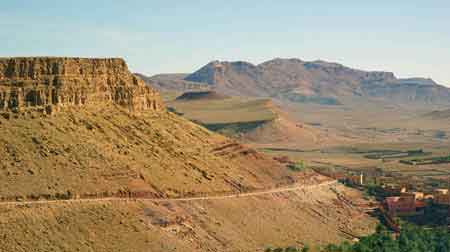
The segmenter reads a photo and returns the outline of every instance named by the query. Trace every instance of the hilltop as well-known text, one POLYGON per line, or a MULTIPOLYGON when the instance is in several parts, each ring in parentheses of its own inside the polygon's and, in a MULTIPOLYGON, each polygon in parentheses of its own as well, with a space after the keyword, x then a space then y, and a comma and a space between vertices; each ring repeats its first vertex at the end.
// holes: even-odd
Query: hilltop
MULTIPOLYGON (((275 145, 290 146, 294 146, 306 148, 314 148, 320 145, 332 145, 341 144, 351 140, 347 138, 337 136, 336 132, 316 128, 294 119, 290 115, 284 111, 270 99, 254 99, 238 97, 231 97, 226 99, 177 99, 167 102, 167 106, 178 114, 203 126, 209 129, 250 144, 254 146, 271 146, 275 145)), ((207 93, 205 92, 187 92, 179 97, 184 97, 192 93, 207 93)))

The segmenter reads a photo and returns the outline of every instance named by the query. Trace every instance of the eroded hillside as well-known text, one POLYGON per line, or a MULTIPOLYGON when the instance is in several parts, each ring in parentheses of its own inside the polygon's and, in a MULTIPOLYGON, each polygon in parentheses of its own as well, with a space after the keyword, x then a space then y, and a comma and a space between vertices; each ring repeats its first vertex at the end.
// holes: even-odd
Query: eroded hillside
POLYGON ((352 235, 370 234, 374 223, 358 206, 360 195, 310 171, 294 172, 274 159, 166 111, 158 94, 129 72, 123 60, 108 59, 46 58, 14 58, 2 60, 0 85, 2 104, 0 120, 0 248, 7 251, 259 251, 266 246, 308 243, 324 243, 352 239, 352 235), (352 193, 350 201, 342 199, 344 193, 352 193))
POLYGON ((237 97, 227 98, 219 97, 204 99, 185 99, 186 96, 198 96, 208 92, 187 92, 172 101, 167 102, 167 106, 180 115, 204 126, 209 129, 258 147, 265 146, 292 146, 306 148, 314 148, 325 145, 333 145, 345 143, 353 141, 347 137, 340 136, 336 131, 330 130, 317 129, 298 120, 295 120, 279 106, 269 99, 245 99, 237 97))
POLYGON ((143 82, 130 74, 121 60, 59 59, 33 59, 4 68, 2 86, 9 105, 3 109, 3 115, 0 120, 1 164, 0 180, 4 182, 0 192, 2 197, 41 195, 63 193, 82 194, 124 191, 147 191, 159 196, 191 194, 198 192, 245 190, 249 188, 261 188, 292 180, 284 167, 273 160, 213 133, 163 110, 163 106, 156 92, 144 86, 143 82), (45 106, 56 107, 59 112, 51 116, 38 110, 45 106), (38 103, 30 103, 27 97, 34 95, 38 103), (48 79, 65 80, 55 84, 48 79), (52 92, 56 94, 54 99, 48 97, 52 92), (78 97, 85 97, 78 102, 78 97))
POLYGON ((6 251, 28 252, 33 251, 97 251, 101 252, 118 251, 179 251, 183 252, 190 251, 263 251, 268 247, 301 246, 308 243, 311 247, 351 239, 355 236, 367 235, 372 232, 376 223, 359 209, 348 202, 358 200, 361 196, 355 191, 339 186, 316 186, 297 191, 231 199, 177 202, 147 202, 143 201, 113 202, 69 203, 43 205, 33 205, 17 207, 0 207, 0 247, 6 251), (342 197, 346 197, 349 201, 342 201, 342 197))

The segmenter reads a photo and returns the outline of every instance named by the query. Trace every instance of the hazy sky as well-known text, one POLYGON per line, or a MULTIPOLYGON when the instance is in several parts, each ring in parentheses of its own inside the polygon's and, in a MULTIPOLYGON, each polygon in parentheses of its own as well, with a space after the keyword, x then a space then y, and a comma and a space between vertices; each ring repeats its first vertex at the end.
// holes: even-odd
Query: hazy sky
POLYGON ((315 1, 289 0, 258 0, 187 1, 153 0, 79 0, 75 1, 49 0, 0 0, 0 56, 75 56, 98 57, 124 57, 133 71, 149 74, 172 72, 191 72, 212 60, 243 60, 258 63, 277 57, 311 60, 319 59, 338 62, 353 67, 368 70, 382 70, 393 71, 398 77, 409 77, 413 76, 430 77, 442 84, 450 86, 450 0, 380 0, 376 1, 346 0, 315 1))

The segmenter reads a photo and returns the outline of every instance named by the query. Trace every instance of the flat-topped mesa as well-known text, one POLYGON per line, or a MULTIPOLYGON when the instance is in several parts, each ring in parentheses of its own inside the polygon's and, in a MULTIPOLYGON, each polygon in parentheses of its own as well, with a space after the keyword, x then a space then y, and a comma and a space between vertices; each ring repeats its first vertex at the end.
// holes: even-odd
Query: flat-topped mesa
POLYGON ((34 109, 49 113, 63 106, 73 106, 115 104, 126 108, 133 112, 151 110, 155 111, 162 110, 164 106, 158 92, 145 85, 143 81, 131 73, 123 59, 115 58, 101 59, 79 58, 45 57, 24 57, 22 58, 0 58, 0 111, 18 111, 26 109, 34 109))

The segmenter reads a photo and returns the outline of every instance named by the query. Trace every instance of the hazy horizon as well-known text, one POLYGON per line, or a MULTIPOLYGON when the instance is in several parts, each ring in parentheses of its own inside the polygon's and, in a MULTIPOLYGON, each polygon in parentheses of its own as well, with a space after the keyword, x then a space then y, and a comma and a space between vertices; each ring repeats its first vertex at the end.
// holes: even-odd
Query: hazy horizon
POLYGON ((233 61, 242 60, 256 64, 275 58, 299 58, 306 61, 321 60, 339 63, 353 68, 370 71, 390 71, 400 78, 418 77, 431 78, 440 84, 450 86, 450 32, 447 26, 450 22, 448 14, 450 3, 446 1, 397 1, 393 3, 387 0, 365 3, 358 1, 322 1, 318 2, 288 1, 277 3, 270 1, 237 1, 217 2, 200 0, 194 3, 183 1, 132 1, 89 1, 83 0, 75 2, 35 1, 0 2, 0 22, 2 26, 0 56, 69 56, 92 57, 124 57, 133 71, 150 75, 162 73, 190 73, 213 60, 233 61))

